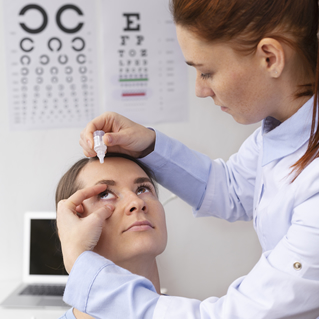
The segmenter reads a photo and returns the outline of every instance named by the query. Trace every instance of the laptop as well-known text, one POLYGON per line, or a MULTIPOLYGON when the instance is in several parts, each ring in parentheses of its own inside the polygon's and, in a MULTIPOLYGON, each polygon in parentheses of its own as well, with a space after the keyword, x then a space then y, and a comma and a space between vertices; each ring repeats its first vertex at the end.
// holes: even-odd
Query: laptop
POLYGON ((23 279, 23 283, 6 298, 0 305, 4 307, 26 308, 30 307, 35 308, 39 307, 44 308, 66 308, 70 308, 62 299, 68 275, 64 267, 60 243, 57 235, 56 226, 56 212, 26 212, 24 218, 24 242, 23 279))

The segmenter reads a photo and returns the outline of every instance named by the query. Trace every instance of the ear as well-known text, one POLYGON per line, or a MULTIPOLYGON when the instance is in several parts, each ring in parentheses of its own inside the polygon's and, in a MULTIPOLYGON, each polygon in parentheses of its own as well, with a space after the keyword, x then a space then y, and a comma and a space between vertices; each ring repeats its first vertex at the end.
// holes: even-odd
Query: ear
POLYGON ((285 64, 285 54, 284 49, 280 42, 272 38, 264 38, 258 44, 256 53, 261 59, 262 67, 266 68, 265 69, 272 78, 278 78, 282 74, 285 64))

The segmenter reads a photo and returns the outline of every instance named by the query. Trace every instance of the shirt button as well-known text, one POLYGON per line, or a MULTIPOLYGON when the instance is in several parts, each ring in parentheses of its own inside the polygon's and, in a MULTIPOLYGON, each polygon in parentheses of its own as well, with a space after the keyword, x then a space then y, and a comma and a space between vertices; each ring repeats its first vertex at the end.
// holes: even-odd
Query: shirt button
POLYGON ((299 262, 295 262, 293 265, 294 269, 298 271, 301 270, 302 266, 303 265, 299 262))

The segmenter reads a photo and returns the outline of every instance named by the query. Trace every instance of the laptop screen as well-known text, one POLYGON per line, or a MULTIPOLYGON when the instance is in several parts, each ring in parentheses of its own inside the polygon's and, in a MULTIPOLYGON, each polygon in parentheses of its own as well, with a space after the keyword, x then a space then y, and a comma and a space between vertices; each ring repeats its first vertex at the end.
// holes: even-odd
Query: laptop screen
POLYGON ((29 267, 31 275, 68 275, 64 267, 62 254, 60 242, 58 238, 55 223, 56 223, 55 219, 31 219, 30 238, 30 263, 29 267))

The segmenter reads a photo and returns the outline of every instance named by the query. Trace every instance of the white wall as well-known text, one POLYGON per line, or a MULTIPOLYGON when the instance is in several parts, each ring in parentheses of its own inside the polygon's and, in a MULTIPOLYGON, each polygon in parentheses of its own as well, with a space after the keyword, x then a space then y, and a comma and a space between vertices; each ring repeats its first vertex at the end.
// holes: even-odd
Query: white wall
MULTIPOLYGON (((59 179, 69 166, 83 155, 78 142, 81 129, 67 129, 24 131, 10 131, 8 117, 3 33, 0 33, 0 94, 1 98, 0 115, 0 150, 1 154, 0 179, 0 282, 4 280, 16 280, 22 277, 22 249, 23 215, 25 211, 51 211, 55 209, 54 200, 55 188, 59 179)), ((159 258, 159 264, 162 286, 168 288, 168 294, 203 299, 212 295, 220 296, 226 293, 227 287, 233 280, 247 273, 258 259, 260 254, 260 248, 251 223, 239 222, 232 224, 213 218, 194 219, 192 215, 191 208, 178 199, 166 205, 169 240, 167 249, 159 258)), ((187 92, 190 102, 190 114, 188 122, 155 125, 154 127, 173 137, 178 139, 190 147, 206 154, 212 158, 220 157, 226 160, 232 153, 236 152, 243 141, 257 126, 240 126, 228 115, 221 112, 211 99, 197 99, 194 94, 195 72, 189 69, 189 87, 187 92)), ((161 199, 165 200, 170 194, 165 190, 161 190, 161 199)), ((0 7, 0 24, 2 28, 2 7, 0 7)))

